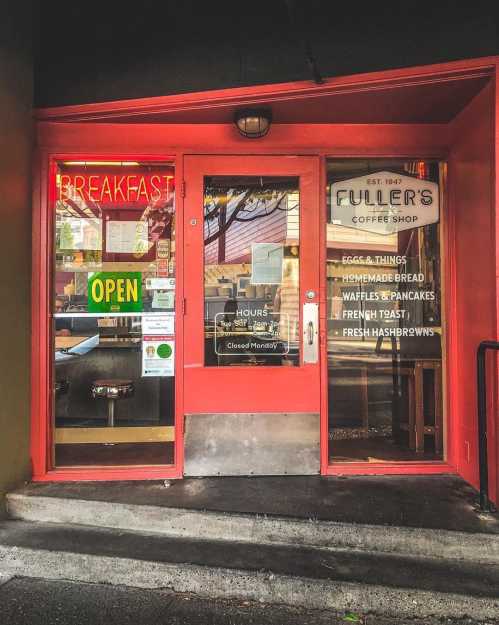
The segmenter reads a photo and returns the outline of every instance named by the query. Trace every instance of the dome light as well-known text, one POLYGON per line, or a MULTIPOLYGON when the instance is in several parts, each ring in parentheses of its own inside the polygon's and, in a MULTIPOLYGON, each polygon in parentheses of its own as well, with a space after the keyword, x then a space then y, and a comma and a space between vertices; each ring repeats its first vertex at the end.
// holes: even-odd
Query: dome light
POLYGON ((254 110, 249 109, 236 112, 234 120, 239 133, 246 138, 260 138, 265 136, 269 131, 272 119, 272 112, 268 109, 256 109, 254 110))

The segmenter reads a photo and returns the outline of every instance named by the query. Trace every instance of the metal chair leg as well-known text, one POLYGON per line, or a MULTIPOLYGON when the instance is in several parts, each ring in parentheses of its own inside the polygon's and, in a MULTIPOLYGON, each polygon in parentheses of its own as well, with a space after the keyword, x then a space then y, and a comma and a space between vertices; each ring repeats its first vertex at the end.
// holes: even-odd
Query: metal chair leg
POLYGON ((109 397, 108 402, 108 426, 110 427, 114 427, 115 405, 116 400, 109 397))

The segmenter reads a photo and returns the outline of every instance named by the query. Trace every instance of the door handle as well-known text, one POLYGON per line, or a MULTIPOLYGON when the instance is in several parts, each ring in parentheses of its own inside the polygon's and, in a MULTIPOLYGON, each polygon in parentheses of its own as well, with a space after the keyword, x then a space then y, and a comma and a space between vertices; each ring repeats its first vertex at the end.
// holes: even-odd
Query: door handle
POLYGON ((318 304, 307 302, 303 304, 303 315, 302 319, 303 327, 303 364, 314 364, 318 362, 319 356, 319 344, 318 321, 318 304))
POLYGON ((313 345, 314 335, 314 326, 313 321, 309 321, 307 326, 308 338, 308 345, 313 345))

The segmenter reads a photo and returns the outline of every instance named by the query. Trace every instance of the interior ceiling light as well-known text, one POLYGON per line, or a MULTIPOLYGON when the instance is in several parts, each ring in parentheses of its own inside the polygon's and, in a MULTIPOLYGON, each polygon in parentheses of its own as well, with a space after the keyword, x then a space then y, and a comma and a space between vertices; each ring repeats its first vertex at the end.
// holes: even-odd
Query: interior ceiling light
POLYGON ((272 112, 268 109, 246 109, 237 111, 236 111, 234 120, 239 133, 246 138, 260 138, 265 136, 269 131, 272 119, 272 112))
POLYGON ((139 166, 141 163, 134 161, 64 161, 63 164, 67 166, 139 166))

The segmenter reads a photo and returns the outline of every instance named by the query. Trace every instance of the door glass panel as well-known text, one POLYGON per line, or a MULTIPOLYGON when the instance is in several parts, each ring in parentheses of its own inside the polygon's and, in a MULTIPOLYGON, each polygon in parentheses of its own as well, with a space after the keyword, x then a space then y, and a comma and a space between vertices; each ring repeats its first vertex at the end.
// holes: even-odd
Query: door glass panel
POLYGON ((204 284, 205 366, 299 366, 299 340, 299 177, 265 176, 213 176, 204 178, 204 284))
POLYGON ((171 464, 174 460, 174 388, 175 225, 174 168, 171 163, 83 162, 59 162, 57 167, 54 211, 53 340, 53 411, 54 439, 53 462, 54 466, 171 464))
POLYGON ((380 462, 443 459, 442 361, 444 326, 441 311, 441 268, 440 177, 443 166, 436 162, 426 161, 332 159, 327 162, 327 336, 330 460, 337 462, 380 462))

